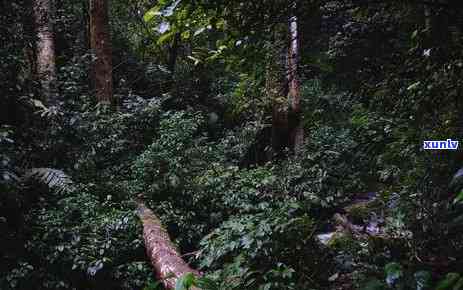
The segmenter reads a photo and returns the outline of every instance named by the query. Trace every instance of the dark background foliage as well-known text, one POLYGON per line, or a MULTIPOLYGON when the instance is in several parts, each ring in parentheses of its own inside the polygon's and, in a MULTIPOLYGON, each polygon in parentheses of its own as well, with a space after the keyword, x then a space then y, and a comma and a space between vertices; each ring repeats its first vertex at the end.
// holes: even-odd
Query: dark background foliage
POLYGON ((88 1, 55 1, 57 87, 61 103, 55 107, 45 106, 40 99, 34 63, 34 31, 30 1, 0 1, 0 39, 0 239, 0 289, 161 289, 145 256, 140 224, 136 217, 134 198, 142 198, 156 212, 187 261, 204 272, 210 289, 463 289, 462 265, 463 201, 461 179, 452 177, 461 166, 462 151, 423 151, 422 140, 460 140, 462 129, 463 16, 460 1, 301 1, 294 12, 286 1, 111 1, 110 18, 113 53, 113 75, 117 108, 109 108, 97 103, 90 69, 95 57, 88 48, 88 1), (306 141, 298 157, 288 151, 277 159, 268 158, 272 101, 266 92, 266 74, 270 55, 279 49, 278 31, 285 29, 289 14, 299 16, 301 50, 300 79, 306 141), (341 235, 331 217, 340 212, 364 224, 375 215, 384 237, 341 235), (375 195, 373 208, 346 209, 364 193, 375 195), (327 245, 318 242, 318 234, 337 232, 327 245), (159 29, 168 22, 167 32, 159 29))

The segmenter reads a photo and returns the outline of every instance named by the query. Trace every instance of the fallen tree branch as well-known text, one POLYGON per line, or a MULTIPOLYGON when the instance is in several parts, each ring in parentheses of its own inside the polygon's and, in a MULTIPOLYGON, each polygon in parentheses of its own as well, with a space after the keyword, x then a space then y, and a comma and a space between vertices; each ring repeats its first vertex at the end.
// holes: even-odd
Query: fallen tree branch
MULTIPOLYGON (((186 262, 181 257, 175 246, 170 239, 167 231, 163 227, 159 219, 150 209, 146 207, 144 203, 139 201, 137 209, 137 213, 143 225, 143 236, 147 254, 156 273, 158 279, 162 281, 163 285, 168 289, 175 289, 176 282, 179 278, 188 273, 192 273, 196 276, 200 276, 199 272, 190 268, 186 262)), ((200 290, 197 288, 193 287, 192 290, 200 290)))

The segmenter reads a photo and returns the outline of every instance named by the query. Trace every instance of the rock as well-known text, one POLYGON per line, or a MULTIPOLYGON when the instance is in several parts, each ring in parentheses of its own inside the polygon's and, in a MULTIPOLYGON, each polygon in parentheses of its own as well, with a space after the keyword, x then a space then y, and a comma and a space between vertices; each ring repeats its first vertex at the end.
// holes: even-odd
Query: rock
POLYGON ((339 273, 336 273, 334 274, 328 278, 328 280, 329 282, 333 282, 337 280, 339 277, 339 273))
POLYGON ((336 248, 340 248, 347 247, 353 242, 353 238, 351 234, 347 231, 341 231, 337 230, 337 231, 320 234, 316 236, 317 240, 323 245, 327 247, 335 249, 336 248))
POLYGON ((327 246, 332 237, 334 236, 336 232, 330 232, 328 233, 320 234, 316 236, 317 239, 322 245, 327 246))

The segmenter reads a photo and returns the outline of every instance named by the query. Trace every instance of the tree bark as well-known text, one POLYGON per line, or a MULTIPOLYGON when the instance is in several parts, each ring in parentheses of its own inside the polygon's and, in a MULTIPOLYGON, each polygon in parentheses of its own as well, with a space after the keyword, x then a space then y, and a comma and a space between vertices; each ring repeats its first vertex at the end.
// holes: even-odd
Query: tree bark
POLYGON ((55 53, 54 34, 53 27, 54 9, 53 0, 34 0, 33 5, 34 23, 37 37, 36 42, 36 51, 37 59, 36 63, 37 75, 41 88, 41 92, 44 102, 49 105, 57 105, 57 98, 55 90, 56 82, 55 53))
MULTIPOLYGON (((266 91, 272 101, 272 146, 274 154, 280 155, 286 147, 296 154, 300 153, 302 149, 304 140, 304 134, 301 119, 301 107, 300 88, 298 72, 299 58, 299 44, 298 21, 297 16, 293 14, 289 19, 287 28, 281 29, 281 31, 277 28, 272 46, 274 48, 267 63, 266 82, 266 91), (289 39, 289 42, 281 43, 281 39, 289 39)), ((295 3, 292 10, 296 11, 295 3)))
POLYGON ((169 50, 169 57, 168 64, 168 68, 172 75, 173 77, 175 73, 175 71, 177 61, 179 46, 179 44, 181 37, 180 33, 176 33, 172 42, 172 44, 169 50))
POLYGON ((284 62, 285 54, 282 48, 284 46, 279 39, 279 34, 276 32, 276 38, 273 42, 272 48, 267 62, 266 75, 266 92, 269 98, 272 102, 272 132, 271 136, 272 150, 272 157, 277 157, 282 155, 285 149, 289 147, 289 135, 288 112, 287 93, 288 91, 287 82, 285 78, 286 71, 284 62))
POLYGON ((290 119, 290 145, 295 154, 299 154, 302 149, 304 140, 304 134, 301 119, 301 111, 300 88, 298 72, 299 60, 299 43, 298 22, 297 15, 292 15, 289 20, 289 28, 290 42, 288 54, 288 92, 290 119))
POLYGON ((109 28, 108 5, 108 0, 90 0, 90 35, 91 39, 90 41, 91 47, 96 58, 93 69, 96 97, 99 102, 108 104, 112 104, 113 100, 112 60, 112 53, 110 33, 109 28))
MULTIPOLYGON (((163 285, 168 289, 174 289, 178 278, 188 273, 192 273, 197 276, 200 275, 198 271, 191 269, 185 261, 181 257, 175 246, 170 239, 168 234, 155 214, 141 202, 138 203, 137 213, 143 225, 143 236, 147 254, 155 270, 158 279, 162 281, 163 285)), ((190 289, 199 289, 194 287, 190 289)))

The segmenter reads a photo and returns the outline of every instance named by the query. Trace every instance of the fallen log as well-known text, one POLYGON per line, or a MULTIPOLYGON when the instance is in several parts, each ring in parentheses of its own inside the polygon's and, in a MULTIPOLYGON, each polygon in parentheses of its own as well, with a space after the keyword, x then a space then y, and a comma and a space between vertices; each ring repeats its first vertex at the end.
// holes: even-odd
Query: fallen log
MULTIPOLYGON (((176 283, 179 278, 188 273, 192 273, 196 276, 200 276, 199 272, 189 267, 187 263, 182 259, 177 249, 169 237, 168 233, 163 227, 158 217, 142 202, 138 202, 137 213, 143 225, 143 236, 147 254, 156 273, 157 278, 161 281, 166 289, 175 289, 176 283)), ((192 287, 191 290, 198 290, 200 289, 192 287)))

